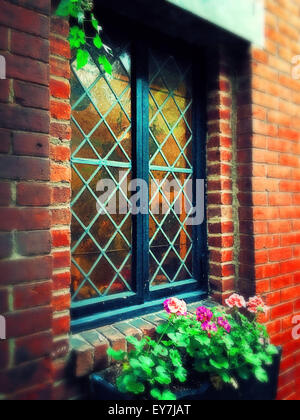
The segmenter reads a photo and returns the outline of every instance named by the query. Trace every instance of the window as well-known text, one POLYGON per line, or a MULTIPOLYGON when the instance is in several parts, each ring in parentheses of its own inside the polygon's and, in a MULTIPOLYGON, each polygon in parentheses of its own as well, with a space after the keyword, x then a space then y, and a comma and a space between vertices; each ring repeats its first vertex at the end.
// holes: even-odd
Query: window
POLYGON ((196 179, 204 179, 205 173, 204 165, 205 137, 204 96, 201 91, 201 66, 191 60, 192 55, 173 54, 169 43, 165 51, 149 42, 146 36, 137 40, 121 41, 112 37, 105 42, 112 49, 113 75, 103 74, 94 51, 90 48, 91 57, 87 66, 78 71, 75 59, 72 63, 72 160, 72 298, 73 328, 78 329, 104 323, 108 316, 117 318, 141 310, 151 310, 163 297, 175 295, 193 298, 205 292, 205 272, 206 250, 205 223, 193 226, 187 223, 192 213, 185 204, 195 205, 196 179), (146 201, 138 202, 143 209, 137 215, 131 210, 133 193, 146 191, 146 201), (130 181, 135 179, 145 182, 134 191, 129 191, 130 181), (111 185, 111 189, 99 188, 99 182, 105 180, 111 185), (192 185, 192 194, 187 194, 187 184, 192 185), (99 196, 107 197, 99 205, 99 196), (113 206, 109 209, 104 206, 108 203, 113 206))

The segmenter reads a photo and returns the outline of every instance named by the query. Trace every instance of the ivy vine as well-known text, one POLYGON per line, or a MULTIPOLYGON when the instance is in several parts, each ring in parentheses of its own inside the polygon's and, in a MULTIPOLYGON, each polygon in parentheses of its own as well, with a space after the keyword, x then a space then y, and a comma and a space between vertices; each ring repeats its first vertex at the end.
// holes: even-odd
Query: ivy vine
POLYGON ((70 47, 76 51, 77 67, 78 70, 86 66, 89 60, 90 54, 87 48, 89 41, 87 40, 92 40, 93 44, 99 52, 98 60, 104 71, 109 74, 112 74, 112 66, 110 62, 107 58, 106 53, 111 55, 111 49, 103 43, 101 36, 102 27, 100 26, 98 21, 93 12, 94 4, 93 0, 61 0, 55 14, 61 17, 69 17, 76 23, 71 25, 69 39, 70 47), (92 36, 88 36, 88 34, 92 34, 92 36))

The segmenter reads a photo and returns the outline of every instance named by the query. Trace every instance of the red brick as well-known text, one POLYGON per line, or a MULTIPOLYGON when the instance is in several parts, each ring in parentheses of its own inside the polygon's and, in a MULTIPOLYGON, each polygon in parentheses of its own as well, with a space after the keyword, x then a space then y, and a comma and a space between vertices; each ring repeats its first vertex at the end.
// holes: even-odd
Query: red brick
POLYGON ((71 297, 69 292, 68 294, 58 295, 53 296, 52 299, 52 307, 54 311, 62 311, 66 310, 70 308, 71 301, 71 297))
POLYGON ((71 57, 70 45, 68 41, 57 37, 52 35, 50 37, 50 50, 51 54, 57 56, 65 58, 70 59, 71 57))
POLYGON ((50 305, 52 296, 52 283, 53 282, 50 281, 46 282, 19 286, 14 287, 14 306, 15 310, 27 309, 28 308, 42 306, 50 305))
POLYGON ((71 189, 67 187, 53 187, 52 192, 52 203, 55 204, 60 204, 69 203, 71 196, 71 189))
POLYGON ((23 389, 30 388, 35 385, 43 384, 43 383, 51 381, 51 367, 50 360, 46 359, 36 361, 22 365, 6 371, 0 372, 0 391, 2 394, 7 393, 5 394, 13 393, 20 389, 20 383, 23 389))
POLYGON ((50 157, 57 162, 66 162, 66 163, 70 161, 70 154, 71 156, 70 148, 68 147, 63 146, 55 145, 52 144, 50 147, 50 157))
POLYGON ((69 34, 69 25, 68 20, 57 17, 52 17, 51 22, 51 32, 55 34, 57 34, 63 37, 67 38, 69 34))
POLYGON ((0 50, 7 50, 8 48, 8 28, 0 26, 0 50))
POLYGON ((51 163, 51 176, 50 178, 52 182, 70 182, 71 178, 71 170, 69 166, 64 166, 60 164, 57 164, 51 163))
POLYGON ((13 243, 12 241, 12 237, 11 233, 0 233, 0 258, 6 258, 10 256, 12 252, 13 243))
POLYGON ((279 305, 271 309, 271 318, 272 320, 283 317, 292 313, 293 311, 293 304, 291 303, 286 303, 279 305))
POLYGON ((63 316, 56 317, 53 319, 52 326, 52 330, 54 335, 60 335, 69 333, 70 329, 70 316, 68 315, 61 315, 63 316))
POLYGON ((0 206, 9 206, 11 201, 11 184, 8 182, 0 182, 0 206))
POLYGON ((70 95, 70 84, 68 81, 64 81, 58 80, 51 78, 50 81, 50 92, 52 96, 52 97, 62 99, 69 99, 70 95))
POLYGON ((49 131, 50 118, 48 112, 44 110, 28 108, 25 108, 18 105, 5 105, 0 103, 0 112, 2 116, 2 124, 4 128, 8 128, 16 130, 28 131, 33 132, 48 133, 49 131))
POLYGON ((52 311, 51 307, 40 307, 38 308, 28 309, 23 311, 19 311, 12 313, 6 314, 7 326, 7 334, 8 338, 12 338, 21 337, 51 329, 52 315, 52 311))
POLYGON ((51 236, 49 231, 34 231, 32 232, 17 232, 15 236, 17 249, 19 254, 25 256, 38 255, 49 254, 51 250, 51 236))
POLYGON ((53 278, 52 276, 53 282, 53 286, 54 290, 69 289, 71 282, 71 277, 70 272, 64 272, 66 273, 61 273, 53 274, 53 278))
POLYGON ((19 155, 31 156, 42 157, 49 157, 49 136, 41 134, 27 133, 13 133, 13 148, 14 154, 19 155))
POLYGON ((4 231, 19 230, 42 230, 46 229, 50 227, 50 215, 48 209, 32 209, 6 208, 0 208, 0 230, 4 231))
POLYGON ((39 158, 26 157, 12 156, 3 156, 1 159, 0 173, 0 177, 5 178, 19 180, 19 179, 34 180, 38 180, 45 181, 49 180, 50 174, 50 170, 49 161, 45 159, 39 158))
POLYGON ((274 249, 269 251, 269 254, 270 262, 281 261, 287 260, 291 258, 292 258, 292 249, 290 248, 280 248, 278 249, 274 249))
POLYGON ((16 201, 18 205, 23 206, 48 206, 51 202, 51 188, 47 185, 36 183, 19 183, 17 186, 17 196, 16 201))
POLYGON ((69 226, 71 222, 71 214, 70 209, 66 208, 62 208, 64 209, 53 209, 52 212, 52 220, 51 222, 52 226, 61 225, 65 225, 69 226))
POLYGON ((50 102, 49 96, 49 92, 48 87, 15 80, 13 85, 14 87, 14 93, 15 103, 27 107, 49 110, 50 102))
POLYGON ((52 337, 50 332, 44 332, 22 338, 20 338, 15 341, 14 352, 14 360, 16 365, 42 358, 49 356, 52 346, 52 337))
POLYGON ((296 299, 294 298, 300 296, 300 286, 296 286, 291 288, 283 289, 281 292, 281 296, 282 302, 290 301, 296 299))
POLYGON ((53 267, 54 269, 58 269, 62 268, 69 267, 71 263, 71 259, 70 252, 68 251, 60 251, 62 252, 57 252, 53 253, 53 267))
POLYGON ((42 85, 49 86, 49 67, 46 63, 26 57, 10 54, 3 54, 6 60, 7 66, 7 78, 16 79, 28 82, 36 83, 42 85))
POLYGON ((0 82, 0 102, 7 103, 9 102, 10 98, 10 82, 8 79, 4 80, 1 79, 0 82))
POLYGON ((52 274, 52 258, 47 256, 43 257, 39 257, 24 259, 20 260, 0 261, 0 269, 1 273, 0 286, 4 285, 8 285, 22 283, 26 283, 35 281, 40 280, 50 279, 52 274))
POLYGON ((56 57, 51 57, 50 60, 50 74, 52 75, 69 79, 71 74, 69 61, 67 60, 60 59, 56 57))
POLYGON ((50 107, 51 115, 54 119, 61 120, 70 120, 71 116, 71 105, 65 102, 60 102, 52 100, 50 104, 50 107))
POLYGON ((0 127, 0 153, 9 153, 11 146, 11 133, 9 130, 1 129, 0 127))
POLYGON ((94 347, 84 340, 80 335, 76 335, 71 338, 71 342, 72 348, 75 353, 75 362, 76 360, 75 369, 75 373, 76 377, 83 377, 89 374, 93 371, 94 365, 94 355, 95 351, 94 347))
POLYGON ((57 248, 60 247, 66 247, 70 245, 71 238, 70 237, 70 232, 68 229, 67 231, 63 230, 55 230, 51 232, 52 238, 52 245, 57 248))
POLYGON ((34 11, 28 10, 18 6, 16 6, 3 0, 1 0, 0 3, 1 14, 0 17, 0 23, 8 27, 17 29, 23 32, 29 33, 40 36, 47 39, 49 35, 49 18, 40 14, 35 13, 34 11))
POLYGON ((48 40, 35 36, 30 35, 23 32, 12 31, 11 38, 11 52, 20 55, 28 57, 48 63, 49 61, 49 55, 50 49, 48 40))
POLYGON ((61 140, 71 140, 71 127, 69 124, 65 123, 56 123, 52 122, 50 126, 50 135, 61 140))

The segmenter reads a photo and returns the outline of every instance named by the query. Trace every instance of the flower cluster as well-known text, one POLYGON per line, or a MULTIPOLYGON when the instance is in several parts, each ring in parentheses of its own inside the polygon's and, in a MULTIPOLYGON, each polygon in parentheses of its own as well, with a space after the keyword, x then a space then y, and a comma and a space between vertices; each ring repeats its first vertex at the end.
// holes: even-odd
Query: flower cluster
POLYGON ((205 307, 199 307, 196 312, 197 320, 200 322, 204 323, 208 323, 212 320, 213 316, 213 315, 212 311, 205 307))
POLYGON ((230 307, 231 308, 236 308, 240 309, 244 307, 246 307, 246 303, 244 298, 241 296, 237 294, 233 294, 229 299, 225 300, 226 305, 230 307))
POLYGON ((224 328, 227 333, 230 333, 231 331, 231 326, 228 321, 223 318, 224 317, 219 317, 218 320, 218 324, 219 326, 224 328))
POLYGON ((178 316, 186 316, 187 314, 187 306, 185 302, 176 298, 169 298, 171 299, 167 299, 164 303, 164 307, 167 313, 170 314, 175 314, 178 316))
POLYGON ((256 314, 260 312, 265 313, 267 309, 264 302, 261 297, 257 296, 250 298, 248 302, 247 303, 247 308, 249 312, 256 314))
POLYGON ((228 307, 232 309, 235 308, 241 309, 242 308, 247 308, 250 313, 256 314, 261 313, 265 313, 267 309, 267 308, 263 300, 260 296, 251 297, 247 303, 244 298, 241 296, 237 294, 233 294, 230 298, 228 298, 225 302, 228 307))
MULTIPOLYGON (((201 329, 207 332, 210 337, 212 333, 216 333, 219 331, 219 327, 226 331, 227 333, 231 333, 231 326, 225 318, 221 317, 214 319, 214 313, 209 309, 203 306, 197 308, 196 313, 197 322, 201 323, 201 329)), ((178 316, 187 316, 187 306, 184 301, 173 297, 174 298, 167 299, 164 303, 164 308, 168 314, 174 314, 178 316)))

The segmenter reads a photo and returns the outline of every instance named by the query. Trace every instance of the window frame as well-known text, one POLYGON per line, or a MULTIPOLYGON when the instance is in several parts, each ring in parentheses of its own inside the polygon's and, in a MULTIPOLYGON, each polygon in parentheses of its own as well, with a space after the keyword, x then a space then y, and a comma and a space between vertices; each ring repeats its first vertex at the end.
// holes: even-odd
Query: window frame
MULTIPOLYGON (((103 300, 97 298, 71 303, 71 328, 73 332, 79 332, 87 329, 99 327, 106 324, 131 318, 161 309, 161 299, 173 296, 183 298, 189 303, 207 297, 208 289, 207 263, 208 259, 207 236, 207 220, 205 211, 205 220, 201 225, 193 227, 193 269, 195 276, 192 283, 184 282, 174 283, 173 288, 169 285, 160 289, 149 292, 149 214, 132 215, 132 267, 133 283, 136 288, 135 292, 127 292, 117 295, 108 296, 103 300)), ((132 150, 132 177, 145 180, 149 188, 149 52, 151 48, 177 56, 184 50, 183 57, 192 58, 192 70, 193 78, 192 83, 193 107, 192 111, 193 155, 193 175, 194 187, 196 179, 206 179, 206 140, 207 136, 206 97, 205 79, 206 71, 204 51, 188 45, 177 40, 175 42, 164 35, 154 36, 147 31, 139 31, 137 36, 131 36, 131 69, 132 109, 131 116, 133 149, 132 150)), ((205 184, 205 209, 207 208, 206 197, 206 181, 205 184)))

